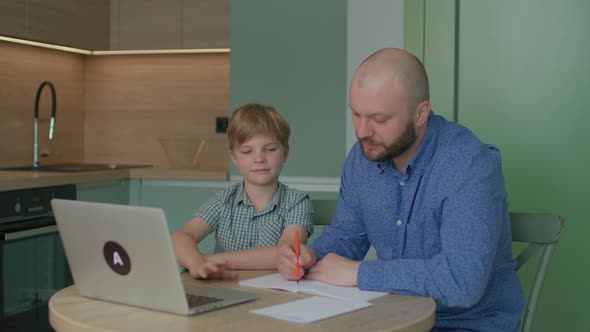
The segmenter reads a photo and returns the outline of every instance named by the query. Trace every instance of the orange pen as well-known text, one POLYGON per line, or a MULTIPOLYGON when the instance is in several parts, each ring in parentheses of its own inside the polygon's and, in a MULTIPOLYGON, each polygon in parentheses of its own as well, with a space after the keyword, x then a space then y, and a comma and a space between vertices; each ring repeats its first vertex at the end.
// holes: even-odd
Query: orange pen
MULTIPOLYGON (((296 256, 297 258, 298 259, 300 255, 300 248, 299 237, 299 233, 297 230, 295 233, 295 250, 296 256)), ((296 267, 296 277, 297 283, 299 283, 300 277, 300 265, 298 261, 299 260, 297 260, 296 267)))

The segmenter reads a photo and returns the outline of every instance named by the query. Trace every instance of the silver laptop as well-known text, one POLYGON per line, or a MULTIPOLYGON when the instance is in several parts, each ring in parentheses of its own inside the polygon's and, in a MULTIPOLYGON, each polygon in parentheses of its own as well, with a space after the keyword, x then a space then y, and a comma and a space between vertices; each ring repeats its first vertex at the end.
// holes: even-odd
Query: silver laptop
POLYGON ((186 293, 180 276, 164 212, 158 208, 141 207, 57 199, 53 199, 51 203, 72 275, 80 295, 98 299, 185 315, 192 315, 252 300, 257 296, 239 290, 197 285, 186 285, 186 293))

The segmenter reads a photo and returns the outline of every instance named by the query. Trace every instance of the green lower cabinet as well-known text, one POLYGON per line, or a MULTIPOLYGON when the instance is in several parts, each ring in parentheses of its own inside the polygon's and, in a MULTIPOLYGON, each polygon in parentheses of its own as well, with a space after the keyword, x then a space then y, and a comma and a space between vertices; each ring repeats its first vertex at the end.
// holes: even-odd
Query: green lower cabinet
MULTIPOLYGON (((170 232, 174 232, 192 218, 194 213, 212 197, 216 193, 228 187, 230 182, 222 181, 179 181, 157 180, 142 180, 139 190, 139 199, 142 206, 158 207, 163 209, 166 215, 170 232)), ((215 243, 213 233, 199 243, 199 249, 204 253, 213 253, 215 243)))
POLYGON ((105 203, 123 204, 127 205, 130 201, 130 180, 124 179, 120 180, 113 180, 76 184, 76 190, 77 200, 82 201, 100 202, 105 203))

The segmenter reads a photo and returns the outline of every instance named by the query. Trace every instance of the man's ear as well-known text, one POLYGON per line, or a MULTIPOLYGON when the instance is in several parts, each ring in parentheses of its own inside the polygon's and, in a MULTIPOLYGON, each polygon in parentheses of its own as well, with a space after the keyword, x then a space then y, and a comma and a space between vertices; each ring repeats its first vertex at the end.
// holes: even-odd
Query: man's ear
POLYGON ((431 110, 431 105, 430 101, 426 100, 425 100, 421 102, 417 105, 415 117, 416 115, 415 122, 417 126, 421 126, 427 123, 431 110))

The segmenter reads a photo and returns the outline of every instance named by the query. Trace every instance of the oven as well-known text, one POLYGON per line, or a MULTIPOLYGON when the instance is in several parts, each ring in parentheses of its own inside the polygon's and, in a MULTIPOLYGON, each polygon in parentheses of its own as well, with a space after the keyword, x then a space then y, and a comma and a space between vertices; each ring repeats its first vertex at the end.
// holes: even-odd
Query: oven
POLYGON ((52 331, 48 319, 48 300, 57 291, 72 284, 72 279, 50 205, 51 198, 76 199, 75 185, 58 186, 0 192, 0 332, 52 331))

